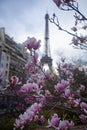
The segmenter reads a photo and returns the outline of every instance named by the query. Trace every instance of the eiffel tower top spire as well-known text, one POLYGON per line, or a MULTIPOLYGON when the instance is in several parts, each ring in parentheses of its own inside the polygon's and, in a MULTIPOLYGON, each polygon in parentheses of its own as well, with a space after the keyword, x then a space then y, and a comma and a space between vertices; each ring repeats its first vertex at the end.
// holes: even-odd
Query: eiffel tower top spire
POLYGON ((41 59, 41 63, 43 67, 44 64, 47 64, 50 69, 52 65, 52 60, 50 52, 49 38, 49 15, 50 14, 46 13, 45 18, 45 38, 44 51, 44 55, 41 59))
POLYGON ((45 55, 50 56, 50 55, 49 52, 50 54, 49 41, 49 17, 48 13, 46 13, 45 18, 45 55))

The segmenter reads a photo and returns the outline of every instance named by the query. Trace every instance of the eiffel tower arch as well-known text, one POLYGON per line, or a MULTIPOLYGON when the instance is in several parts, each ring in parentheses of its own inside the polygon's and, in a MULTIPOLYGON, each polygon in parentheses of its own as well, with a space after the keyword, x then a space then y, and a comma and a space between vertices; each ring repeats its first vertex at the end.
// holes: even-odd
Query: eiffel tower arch
POLYGON ((45 18, 45 39, 44 50, 44 54, 41 59, 40 61, 43 68, 45 66, 43 65, 48 65, 49 70, 53 71, 52 70, 52 60, 50 50, 49 37, 49 15, 50 14, 46 13, 45 18))

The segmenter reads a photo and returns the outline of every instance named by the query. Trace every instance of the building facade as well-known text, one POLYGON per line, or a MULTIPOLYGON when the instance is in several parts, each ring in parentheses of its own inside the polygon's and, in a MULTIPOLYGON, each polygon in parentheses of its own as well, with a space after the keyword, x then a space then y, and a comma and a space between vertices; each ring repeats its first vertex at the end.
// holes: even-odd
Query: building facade
POLYGON ((8 79, 12 76, 14 76, 14 75, 23 79, 23 81, 25 81, 27 77, 27 73, 25 72, 24 67, 27 62, 28 57, 28 53, 24 51, 23 44, 18 44, 13 40, 14 39, 10 37, 6 34, 5 33, 5 28, 0 28, 0 72, 3 72, 3 79, 2 77, 3 86, 6 84, 4 84, 6 79, 8 79))

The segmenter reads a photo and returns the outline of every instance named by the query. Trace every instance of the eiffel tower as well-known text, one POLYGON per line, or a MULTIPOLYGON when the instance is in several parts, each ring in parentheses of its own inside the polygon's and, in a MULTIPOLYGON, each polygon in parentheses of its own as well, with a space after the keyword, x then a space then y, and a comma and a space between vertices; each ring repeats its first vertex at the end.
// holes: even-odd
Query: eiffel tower
POLYGON ((52 60, 50 52, 50 48, 49 39, 49 17, 48 13, 46 13, 45 18, 45 41, 44 50, 44 54, 41 59, 40 61, 43 68, 45 66, 43 65, 48 65, 50 71, 51 70, 52 72, 52 60))

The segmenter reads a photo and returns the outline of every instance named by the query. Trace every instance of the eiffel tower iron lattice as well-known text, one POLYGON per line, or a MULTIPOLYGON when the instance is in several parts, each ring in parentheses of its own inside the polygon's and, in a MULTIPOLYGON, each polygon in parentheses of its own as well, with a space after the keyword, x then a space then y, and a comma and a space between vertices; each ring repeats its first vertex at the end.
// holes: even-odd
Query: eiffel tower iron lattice
POLYGON ((44 50, 44 54, 41 59, 40 61, 42 66, 42 68, 45 64, 48 65, 50 71, 51 70, 52 72, 52 60, 50 50, 49 37, 49 17, 48 13, 46 13, 45 18, 45 39, 44 50))

